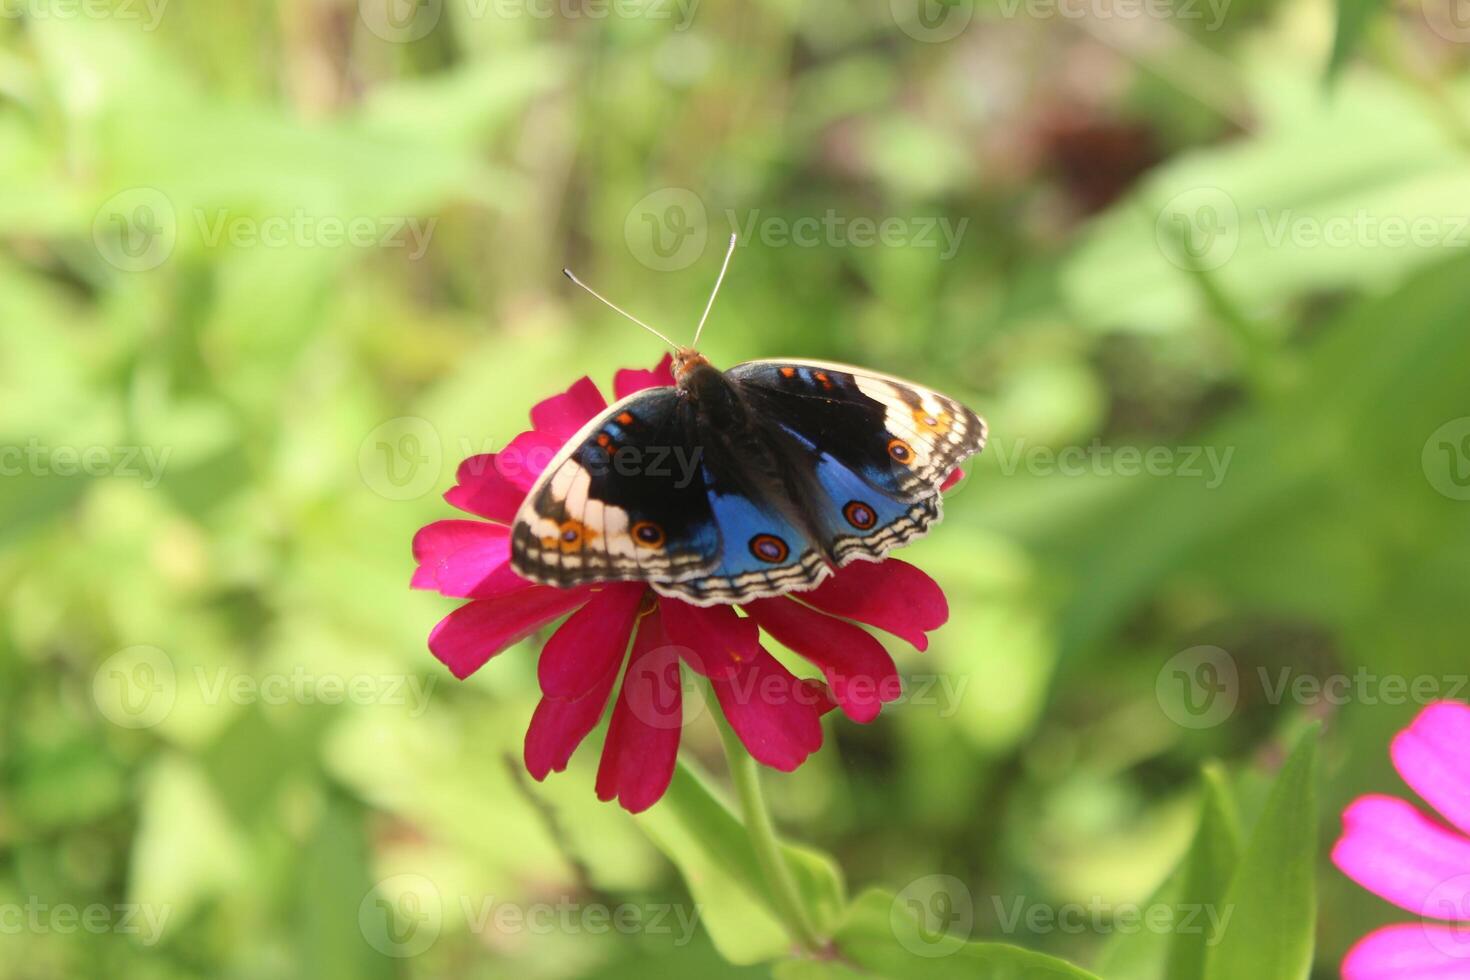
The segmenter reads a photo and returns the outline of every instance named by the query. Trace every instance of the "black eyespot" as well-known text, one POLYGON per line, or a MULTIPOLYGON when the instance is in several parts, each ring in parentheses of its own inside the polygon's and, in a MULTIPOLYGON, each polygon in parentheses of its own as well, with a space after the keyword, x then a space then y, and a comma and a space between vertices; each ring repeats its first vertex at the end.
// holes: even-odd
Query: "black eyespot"
POLYGON ((651 548, 658 548, 663 546, 666 540, 665 532, 659 525, 649 521, 642 521, 635 524, 631 530, 633 538, 641 545, 651 548))
POLYGON ((911 446, 903 440, 895 438, 888 444, 888 452, 895 461, 905 465, 911 465, 914 460, 914 454, 911 446))
POLYGON ((843 512, 848 523, 859 530, 867 531, 873 528, 877 522, 877 516, 872 507, 860 501, 852 501, 845 506, 843 512))
POLYGON ((770 564, 779 564, 785 561, 789 555, 789 547, 781 538, 767 534, 761 534, 751 539, 749 547, 751 552, 757 559, 770 564))

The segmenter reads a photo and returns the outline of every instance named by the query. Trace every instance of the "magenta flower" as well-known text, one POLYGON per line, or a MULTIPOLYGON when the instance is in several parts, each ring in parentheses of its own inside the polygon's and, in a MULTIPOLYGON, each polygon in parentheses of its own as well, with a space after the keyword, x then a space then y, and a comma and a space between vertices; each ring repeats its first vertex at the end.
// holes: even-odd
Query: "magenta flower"
MULTIPOLYGON (((412 545, 418 565, 411 585, 470 600, 443 619, 429 635, 430 650, 462 680, 498 654, 564 616, 568 617, 544 645, 537 668, 542 697, 527 731, 523 761, 536 780, 565 769, 575 749, 600 721, 621 672, 622 676, 595 783, 598 796, 638 813, 655 803, 667 789, 674 770, 682 721, 681 663, 709 679, 724 716, 754 759, 779 770, 792 771, 822 745, 821 715, 835 706, 859 724, 869 722, 902 692, 895 664, 880 642, 855 623, 878 627, 925 650, 927 635, 948 620, 947 601, 937 584, 918 568, 896 560, 850 565, 810 592, 746 603, 741 617, 730 606, 700 607, 656 594, 643 583, 614 583, 566 590, 540 586, 520 578, 510 567, 510 524, 530 487, 562 445, 607 404, 597 387, 585 378, 531 410, 532 429, 519 435, 502 453, 477 455, 462 462, 447 501, 482 520, 442 520, 420 529, 412 545), (761 646, 761 630, 819 667, 826 683, 798 679, 761 646)), ((653 371, 620 370, 614 382, 617 398, 651 387, 675 384, 667 356, 653 371)))
POLYGON ((1391 757, 1402 779, 1456 829, 1435 821, 1405 800, 1379 795, 1361 796, 1343 813, 1344 831, 1331 856, 1337 867, 1365 889, 1429 921, 1388 926, 1366 936, 1355 945, 1341 964, 1344 980, 1465 980, 1470 977, 1470 706, 1443 701, 1426 707, 1392 742, 1391 757))

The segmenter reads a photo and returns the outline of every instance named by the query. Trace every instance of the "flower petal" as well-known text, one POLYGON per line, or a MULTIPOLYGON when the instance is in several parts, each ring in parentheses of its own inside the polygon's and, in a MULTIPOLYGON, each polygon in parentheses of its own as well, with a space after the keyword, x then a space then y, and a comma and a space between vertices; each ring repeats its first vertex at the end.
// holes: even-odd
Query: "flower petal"
POLYGON ((538 781, 543 781, 551 771, 561 772, 565 770, 575 749, 596 726, 604 711, 618 675, 617 663, 601 677, 596 678, 585 693, 574 699, 542 698, 534 713, 526 734, 523 757, 528 772, 538 781))
POLYGON ((1465 928, 1424 923, 1408 923, 1386 927, 1369 934, 1356 944, 1343 960, 1341 974, 1343 980, 1470 980, 1470 935, 1465 928))
POLYGON ((880 642, 864 630, 848 622, 824 615, 787 598, 773 598, 744 604, 743 608, 763 629, 783 645, 807 658, 823 670, 833 697, 846 715, 856 722, 868 723, 878 715, 883 703, 898 699, 902 689, 894 661, 880 642))
POLYGON ((586 376, 576 382, 565 392, 542 401, 531 410, 533 428, 558 446, 565 443, 595 416, 607 408, 607 403, 596 385, 586 376))
POLYGON ((1391 747, 1391 756, 1400 775, 1416 793, 1462 831, 1470 835, 1470 706, 1453 702, 1440 702, 1424 708, 1409 727, 1395 738, 1391 747))
POLYGON ((457 485, 446 492, 445 499, 452 505, 471 514, 502 523, 511 523, 525 496, 525 489, 501 477, 496 467, 496 454, 480 454, 466 459, 459 465, 456 476, 457 485))
POLYGON ((500 453, 494 457, 494 464, 497 472, 504 480, 521 489, 522 499, 563 446, 565 440, 556 440, 538 431, 528 431, 520 434, 500 453))
POLYGON ((548 697, 563 699, 579 698, 601 682, 605 674, 621 665, 626 655, 641 604, 647 592, 647 587, 640 583, 612 585, 596 592, 583 608, 572 615, 550 638, 543 649, 538 665, 538 674, 541 690, 548 697))
POLYGON ((429 636, 428 644, 432 652, 460 679, 467 677, 494 656, 527 637, 543 626, 586 602, 590 594, 586 589, 564 590, 545 587, 534 587, 523 591, 491 599, 475 600, 460 607, 438 623, 429 636))
POLYGON ((742 662, 734 677, 711 677, 710 681, 725 717, 746 748, 757 761, 782 771, 793 771, 822 745, 823 735, 820 722, 821 692, 793 675, 763 648, 757 656, 742 662))
POLYGON ((1344 832, 1332 851, 1332 859, 1339 869, 1363 887, 1406 910, 1431 918, 1460 919, 1470 907, 1470 840, 1430 820, 1407 802, 1386 796, 1364 796, 1352 803, 1343 813, 1344 832))
POLYGON ((888 559, 880 563, 858 561, 845 567, 814 591, 802 593, 796 598, 828 613, 871 625, 908 641, 921 651, 928 648, 927 633, 942 626, 948 620, 948 604, 943 592, 933 579, 916 567, 895 559, 888 559))
POLYGON ((412 588, 433 589, 448 597, 490 598, 530 588, 533 584, 514 573, 509 565, 510 549, 508 527, 479 521, 445 520, 425 526, 414 536, 413 549, 418 565, 411 582, 412 588))
POLYGON ((642 812, 662 797, 672 779, 682 727, 682 693, 678 652, 666 638, 658 610, 642 619, 607 734, 596 782, 597 796, 605 802, 616 798, 631 813, 642 812))
POLYGON ((639 391, 650 388, 674 386, 676 382, 672 372, 672 355, 666 353, 657 366, 651 371, 627 369, 617 372, 614 384, 615 397, 621 399, 639 391))
POLYGON ((946 492, 959 484, 966 478, 966 474, 960 469, 956 468, 949 475, 941 485, 940 492, 946 492))
POLYGON ((676 599, 664 598, 660 603, 665 628, 671 642, 679 647, 686 662, 699 673, 707 677, 729 677, 737 671, 741 662, 751 660, 761 654, 758 625, 752 619, 739 617, 730 606, 699 607, 676 599))

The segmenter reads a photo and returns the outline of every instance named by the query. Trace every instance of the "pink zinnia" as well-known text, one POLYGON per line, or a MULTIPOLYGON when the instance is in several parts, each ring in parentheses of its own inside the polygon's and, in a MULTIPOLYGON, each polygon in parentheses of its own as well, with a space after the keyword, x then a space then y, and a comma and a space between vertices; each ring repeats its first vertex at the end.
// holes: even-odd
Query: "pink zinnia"
POLYGON ((1405 782, 1456 830, 1435 821, 1405 800, 1379 795, 1361 796, 1343 813, 1344 831, 1331 854, 1335 865, 1356 882, 1381 897, 1430 921, 1389 926, 1367 935, 1354 946, 1341 965, 1344 980, 1470 980, 1470 830, 1470 707, 1452 701, 1427 706, 1407 729, 1396 735, 1390 751, 1395 767, 1405 782))
MULTIPOLYGON (((470 600, 442 620, 429 635, 430 650, 462 680, 501 652, 563 616, 571 614, 546 643, 537 666, 542 696, 525 738, 524 762, 534 779, 565 769, 575 749, 600 721, 624 663, 628 662, 605 740, 596 785, 597 795, 639 813, 663 796, 674 770, 681 729, 680 661, 709 679, 725 718, 755 760, 782 771, 792 771, 822 744, 821 714, 835 706, 854 721, 867 723, 902 692, 895 664, 881 643, 852 621, 887 631, 924 650, 929 632, 948 620, 947 602, 940 588, 923 571, 897 560, 849 565, 813 591, 743 604, 744 617, 727 605, 704 608, 656 594, 643 583, 609 583, 566 590, 536 585, 519 577, 510 567, 510 524, 532 484, 562 445, 608 404, 594 383, 585 378, 531 410, 532 430, 520 434, 502 453, 473 456, 461 464, 447 501, 482 520, 442 520, 420 529, 412 545, 418 564, 411 585, 470 600), (826 683, 798 679, 761 647, 761 630, 821 668, 826 683)), ((642 389, 675 384, 667 356, 653 371, 620 370, 613 386, 619 399, 642 389)))

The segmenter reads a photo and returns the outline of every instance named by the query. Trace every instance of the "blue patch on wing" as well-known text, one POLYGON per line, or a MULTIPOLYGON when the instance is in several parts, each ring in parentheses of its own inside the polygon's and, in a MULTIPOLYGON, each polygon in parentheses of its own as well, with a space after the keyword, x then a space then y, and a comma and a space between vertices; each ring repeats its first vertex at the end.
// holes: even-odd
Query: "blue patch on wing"
POLYGON ((897 500, 879 491, 830 455, 822 454, 817 465, 818 480, 829 499, 828 505, 822 508, 823 526, 835 536, 867 536, 907 518, 912 505, 897 500))
POLYGON ((785 518, 739 494, 719 494, 711 491, 709 499, 723 544, 720 567, 709 577, 734 577, 753 572, 768 571, 798 564, 803 556, 811 547, 804 534, 791 525, 785 518))

